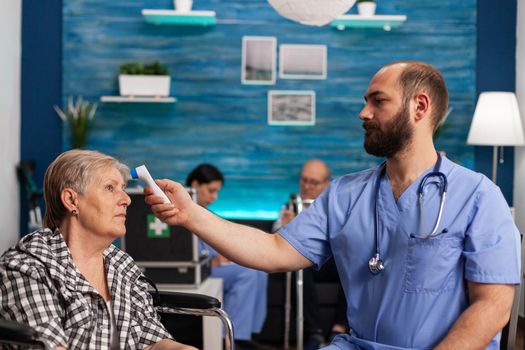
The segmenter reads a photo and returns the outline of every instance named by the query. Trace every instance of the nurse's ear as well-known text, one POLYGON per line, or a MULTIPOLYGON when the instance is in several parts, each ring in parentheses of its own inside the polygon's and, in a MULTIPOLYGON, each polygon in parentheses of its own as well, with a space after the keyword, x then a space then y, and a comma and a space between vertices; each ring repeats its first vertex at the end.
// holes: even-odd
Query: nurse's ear
POLYGON ((425 92, 422 91, 415 94, 413 100, 414 104, 415 116, 415 121, 416 123, 427 119, 428 122, 430 122, 430 111, 431 101, 429 95, 425 92))

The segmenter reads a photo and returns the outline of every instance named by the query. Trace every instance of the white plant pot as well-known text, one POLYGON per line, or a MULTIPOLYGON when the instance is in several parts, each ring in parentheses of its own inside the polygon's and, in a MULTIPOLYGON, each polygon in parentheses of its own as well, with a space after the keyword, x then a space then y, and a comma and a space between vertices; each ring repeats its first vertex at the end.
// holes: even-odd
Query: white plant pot
POLYGON ((372 16, 375 14, 376 6, 376 2, 372 1, 368 2, 361 2, 357 4, 358 8, 358 11, 359 15, 364 16, 372 16))
POLYGON ((119 75, 119 91, 121 96, 153 96, 158 97, 165 96, 169 96, 171 78, 170 76, 140 75, 119 75))
POLYGON ((189 12, 192 10, 192 6, 193 0, 174 0, 174 6, 176 11, 179 12, 189 12))

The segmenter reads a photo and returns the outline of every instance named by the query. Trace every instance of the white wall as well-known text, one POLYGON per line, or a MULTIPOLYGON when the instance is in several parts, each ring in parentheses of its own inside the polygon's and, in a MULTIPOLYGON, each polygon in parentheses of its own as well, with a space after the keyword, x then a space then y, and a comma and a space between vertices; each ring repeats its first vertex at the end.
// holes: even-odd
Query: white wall
POLYGON ((20 77, 21 55, 21 0, 1 0, 0 5, 0 75, 1 79, 0 98, 0 184, 1 188, 0 201, 0 254, 19 239, 19 187, 17 181, 15 168, 20 158, 20 77))
MULTIPOLYGON (((525 1, 517 1, 518 10, 517 11, 517 37, 516 60, 516 91, 523 124, 525 125, 525 1)), ((515 154, 514 195, 513 193, 516 223, 521 233, 525 235, 525 147, 517 147, 515 154)), ((522 293, 520 311, 521 316, 525 315, 524 301, 525 289, 522 277, 522 293)), ((522 274, 524 263, 524 251, 522 248, 522 274)))

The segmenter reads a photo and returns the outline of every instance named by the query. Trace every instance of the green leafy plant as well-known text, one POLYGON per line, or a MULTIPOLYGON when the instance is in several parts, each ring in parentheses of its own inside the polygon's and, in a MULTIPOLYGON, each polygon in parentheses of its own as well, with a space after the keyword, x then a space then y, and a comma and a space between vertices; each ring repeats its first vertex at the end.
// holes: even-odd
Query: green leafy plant
POLYGON ((77 97, 75 102, 71 96, 68 99, 67 107, 63 109, 55 105, 54 108, 58 115, 64 123, 68 124, 71 134, 71 148, 84 148, 97 108, 97 103, 88 101, 84 101, 82 97, 77 97))
POLYGON ((152 62, 144 64, 135 62, 127 63, 120 65, 119 73, 122 75, 169 75, 169 72, 166 66, 157 61, 152 62))

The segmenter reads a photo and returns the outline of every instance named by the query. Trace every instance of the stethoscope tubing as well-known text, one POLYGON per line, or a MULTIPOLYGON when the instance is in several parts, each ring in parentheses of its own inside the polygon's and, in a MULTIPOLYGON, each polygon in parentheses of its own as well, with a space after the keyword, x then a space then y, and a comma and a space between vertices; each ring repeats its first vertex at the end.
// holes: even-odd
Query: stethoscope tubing
MULTIPOLYGON (((448 187, 448 183, 446 175, 440 171, 441 163, 442 159, 440 154, 436 152, 438 156, 438 158, 433 171, 423 177, 418 188, 418 199, 421 218, 421 222, 424 222, 423 217, 423 207, 424 187, 429 179, 433 177, 439 177, 440 197, 440 203, 437 217, 433 228, 430 233, 421 235, 412 234, 411 237, 422 239, 428 239, 447 232, 446 228, 441 232, 438 231, 442 218, 446 197, 448 187)), ((384 261, 381 257, 380 247, 379 226, 378 201, 379 197, 381 180, 386 175, 386 162, 384 162, 381 169, 375 184, 375 213, 374 217, 375 239, 375 253, 369 261, 369 269, 372 274, 377 274, 383 271, 385 266, 384 261)))

